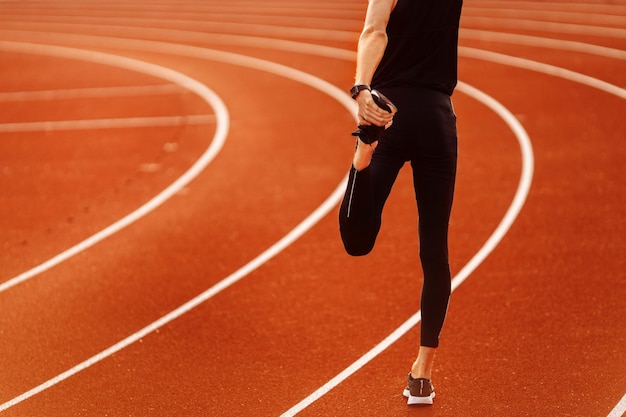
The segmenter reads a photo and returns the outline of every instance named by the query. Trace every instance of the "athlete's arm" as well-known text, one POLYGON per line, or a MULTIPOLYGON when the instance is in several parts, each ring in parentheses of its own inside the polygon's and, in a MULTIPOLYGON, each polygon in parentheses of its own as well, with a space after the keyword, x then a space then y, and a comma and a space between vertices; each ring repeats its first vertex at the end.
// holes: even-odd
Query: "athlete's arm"
MULTIPOLYGON (((397 0, 369 0, 364 26, 358 42, 355 84, 370 85, 374 73, 383 56, 387 43, 386 27, 391 13, 396 4, 397 0)), ((363 125, 374 124, 382 126, 390 122, 393 116, 377 107, 367 89, 357 95, 357 102, 359 106, 359 124, 363 125)))

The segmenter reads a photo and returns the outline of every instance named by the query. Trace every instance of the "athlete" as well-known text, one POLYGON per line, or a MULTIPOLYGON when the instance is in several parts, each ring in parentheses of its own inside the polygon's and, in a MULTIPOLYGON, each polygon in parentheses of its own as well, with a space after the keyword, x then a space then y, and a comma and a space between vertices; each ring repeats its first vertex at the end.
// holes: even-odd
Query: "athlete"
POLYGON ((448 257, 448 227, 452 205, 456 175, 457 153, 456 117, 450 98, 457 84, 458 29, 463 0, 369 0, 364 26, 358 42, 355 82, 350 94, 358 103, 358 130, 353 134, 358 137, 345 195, 339 211, 340 232, 346 251, 353 256, 366 255, 372 250, 380 227, 383 207, 401 167, 408 161, 411 165, 419 217, 418 228, 421 265, 424 277, 421 298, 420 348, 408 375, 408 382, 403 394, 408 398, 408 404, 432 404, 435 394, 431 379, 433 361, 449 303, 451 288, 451 278, 448 257))

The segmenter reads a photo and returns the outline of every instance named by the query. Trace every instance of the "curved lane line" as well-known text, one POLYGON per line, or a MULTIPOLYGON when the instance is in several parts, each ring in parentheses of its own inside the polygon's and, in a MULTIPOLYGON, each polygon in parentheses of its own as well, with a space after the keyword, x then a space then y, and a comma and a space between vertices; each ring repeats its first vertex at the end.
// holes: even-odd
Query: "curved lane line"
POLYGON ((565 10, 538 10, 534 8, 496 8, 491 5, 484 7, 466 7, 462 10, 473 16, 481 16, 487 18, 497 19, 504 18, 521 19, 545 22, 570 23, 589 25, 610 26, 622 27, 625 23, 625 16, 621 16, 617 13, 620 10, 616 7, 612 8, 612 13, 602 13, 598 10, 592 7, 585 11, 565 10))
MULTIPOLYGON (((64 42, 68 39, 77 40, 91 47, 98 46, 106 46, 113 40, 128 42, 160 42, 167 43, 179 42, 202 43, 210 39, 211 43, 230 46, 234 45, 247 46, 257 48, 287 51, 352 61, 356 60, 356 52, 329 46, 282 39, 247 35, 227 34, 216 32, 202 32, 189 30, 145 28, 139 29, 131 26, 101 25, 111 31, 125 31, 125 36, 142 36, 141 40, 132 37, 89 35, 79 35, 74 33, 58 32, 45 32, 47 42, 64 42), (168 41, 147 39, 143 37, 167 37, 168 41)), ((30 30, 16 30, 0 29, 0 36, 18 36, 39 34, 30 30)), ((89 29, 89 25, 77 24, 59 24, 53 26, 72 30, 89 29)), ((333 41, 331 37, 322 41, 333 41)), ((309 41, 315 37, 308 37, 309 41)))
MULTIPOLYGON (((251 36, 267 36, 279 38, 288 38, 311 39, 322 41, 330 40, 340 42, 354 42, 359 33, 353 31, 310 28, 291 26, 284 26, 249 23, 233 23, 207 20, 190 22, 188 20, 172 19, 94 17, 89 16, 81 18, 81 23, 76 24, 92 30, 101 26, 108 27, 107 22, 113 23, 132 24, 143 26, 147 29, 156 27, 164 23, 170 25, 174 24, 184 27, 192 26, 198 30, 208 32, 214 31, 222 33, 246 33, 251 36)), ((68 24, 64 22, 38 22, 19 20, 3 23, 8 26, 18 25, 51 26, 58 25, 62 26, 68 24)))
POLYGON ((472 58, 524 69, 545 74, 581 84, 609 93, 623 99, 626 99, 626 89, 617 86, 602 80, 583 74, 552 65, 531 60, 473 48, 465 47, 459 47, 459 54, 467 58, 472 58))
POLYGON ((216 131, 210 145, 190 169, 164 190, 145 204, 128 215, 76 245, 59 254, 39 265, 21 274, 0 284, 0 292, 5 291, 59 264, 105 239, 151 212, 182 189, 190 182, 210 163, 223 147, 229 128, 229 114, 222 100, 203 84, 179 72, 157 65, 129 58, 103 53, 59 46, 32 44, 4 41, 0 41, 0 50, 41 55, 47 55, 71 59, 84 60, 111 66, 119 67, 151 75, 174 83, 195 93, 203 99, 214 109, 216 118, 216 131))
POLYGON ((178 93, 182 90, 175 84, 153 84, 153 85, 109 87, 79 88, 72 88, 53 90, 23 91, 17 92, 0 92, 0 102, 31 101, 58 100, 82 98, 130 97, 140 96, 167 95, 178 93))
POLYGON ((500 28, 508 30, 514 29, 521 30, 531 30, 545 32, 591 36, 605 37, 619 39, 626 39, 626 29, 614 27, 609 27, 589 25, 564 23, 522 19, 499 18, 495 19, 487 17, 479 17, 465 16, 460 20, 465 27, 468 23, 473 26, 482 27, 500 28))
POLYGON ((626 60, 626 51, 624 50, 576 41, 565 40, 518 34, 461 28, 459 36, 463 39, 469 39, 521 45, 528 46, 562 50, 590 54, 615 59, 626 60))
POLYGON ((107 129, 153 127, 160 127, 213 124, 216 120, 213 114, 200 114, 198 115, 166 116, 118 118, 51 121, 8 123, 0 123, 0 133, 35 132, 42 132, 94 129, 107 129))

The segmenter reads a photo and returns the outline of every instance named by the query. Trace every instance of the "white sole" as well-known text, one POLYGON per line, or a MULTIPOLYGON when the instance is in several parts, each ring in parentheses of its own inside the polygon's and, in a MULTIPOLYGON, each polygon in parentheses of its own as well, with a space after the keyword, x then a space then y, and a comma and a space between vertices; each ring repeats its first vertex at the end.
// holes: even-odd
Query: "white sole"
POLYGON ((433 392, 430 396, 422 397, 412 396, 411 397, 409 389, 405 389, 403 392, 403 396, 407 398, 407 404, 410 405, 431 405, 433 404, 433 400, 435 397, 435 393, 433 392))

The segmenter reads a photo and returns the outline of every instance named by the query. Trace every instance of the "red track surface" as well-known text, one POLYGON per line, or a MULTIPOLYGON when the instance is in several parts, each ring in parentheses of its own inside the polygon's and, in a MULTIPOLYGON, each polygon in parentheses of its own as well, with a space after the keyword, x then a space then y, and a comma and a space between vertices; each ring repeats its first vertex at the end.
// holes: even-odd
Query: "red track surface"
MULTIPOLYGON (((337 232, 336 205, 299 239, 216 294, 205 292, 271 247, 320 206, 340 185, 351 160, 353 117, 337 97, 266 67, 252 66, 251 57, 283 65, 324 80, 343 91, 352 84, 353 55, 365 8, 363 1, 135 2, 0 2, 0 282, 0 409, 3 416, 279 416, 303 400, 301 416, 616 416, 625 410, 622 398, 626 392, 626 275, 623 166, 626 162, 626 2, 556 2, 466 1, 462 23, 459 79, 494 98, 521 122, 532 144, 535 166, 529 193, 510 231, 453 295, 434 374, 438 394, 434 407, 409 408, 400 394, 419 341, 416 327, 331 390, 316 391, 379 343, 419 310, 420 281, 412 190, 407 173, 401 176, 388 204, 378 245, 370 257, 355 259, 344 254, 337 232), (158 195, 194 165, 227 126, 226 142, 212 161, 173 196, 136 221, 49 268, 31 273, 34 268, 117 222, 158 195), (172 70, 209 87, 223 102, 229 117, 190 89, 140 67, 120 67, 123 56, 172 70), (44 44, 108 53, 107 59, 80 51, 70 58, 44 44), (177 309, 200 294, 207 296, 187 312, 177 309), (232 52, 243 61, 208 54, 205 49, 232 52), (306 400, 315 391, 323 394, 315 401, 306 400), (303 44, 333 47, 311 50, 303 44)), ((524 160, 516 135, 500 116, 462 87, 453 96, 459 118, 460 166, 450 237, 453 275, 462 270, 497 228, 518 190, 524 160)))

